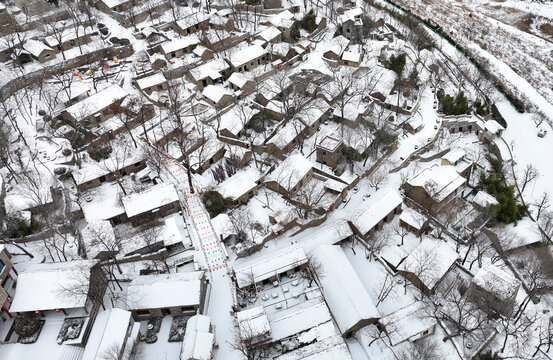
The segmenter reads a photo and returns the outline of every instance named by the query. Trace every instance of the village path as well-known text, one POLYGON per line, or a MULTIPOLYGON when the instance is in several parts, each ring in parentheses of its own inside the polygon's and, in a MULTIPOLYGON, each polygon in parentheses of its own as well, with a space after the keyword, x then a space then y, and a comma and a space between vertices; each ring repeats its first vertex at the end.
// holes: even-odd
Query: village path
POLYGON ((235 343, 236 334, 233 318, 230 312, 236 304, 235 293, 233 284, 228 273, 229 266, 222 247, 211 223, 210 217, 201 200, 198 189, 191 193, 188 182, 186 169, 176 160, 166 157, 164 161, 166 169, 171 175, 184 189, 186 208, 186 215, 193 224, 210 273, 211 287, 209 302, 208 313, 215 328, 215 336, 218 346, 214 353, 214 359, 237 360, 242 359, 241 353, 233 349, 231 344, 235 343))

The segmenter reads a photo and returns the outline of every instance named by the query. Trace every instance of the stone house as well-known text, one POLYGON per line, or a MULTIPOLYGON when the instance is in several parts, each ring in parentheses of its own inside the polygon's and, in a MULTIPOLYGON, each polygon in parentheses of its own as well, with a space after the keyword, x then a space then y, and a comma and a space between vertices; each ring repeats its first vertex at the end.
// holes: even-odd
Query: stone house
POLYGON ((316 161, 322 164, 327 165, 333 169, 335 169, 341 156, 341 151, 343 147, 343 143, 341 140, 331 136, 332 135, 328 135, 322 139, 316 147, 316 161))
POLYGON ((520 281, 503 270, 492 264, 489 264, 482 267, 476 274, 472 280, 469 292, 469 298, 483 310, 493 316, 502 315, 509 316, 513 311, 517 294, 520 286, 520 281))
POLYGON ((164 43, 160 45, 160 50, 167 60, 170 60, 177 57, 181 57, 185 54, 192 53, 194 49, 200 42, 199 37, 193 34, 179 39, 164 43))
POLYGON ((23 49, 31 55, 33 59, 37 60, 42 63, 49 61, 55 58, 55 51, 51 48, 42 42, 37 40, 27 40, 23 46, 23 49))
POLYGON ((264 48, 259 45, 252 45, 242 49, 231 55, 229 61, 233 72, 246 72, 251 70, 264 63, 268 60, 268 56, 264 48))
POLYGON ((122 203, 127 217, 133 226, 138 226, 156 219, 165 217, 181 210, 181 206, 179 197, 175 187, 171 184, 165 185, 156 185, 149 188, 144 191, 128 195, 122 197, 122 203))

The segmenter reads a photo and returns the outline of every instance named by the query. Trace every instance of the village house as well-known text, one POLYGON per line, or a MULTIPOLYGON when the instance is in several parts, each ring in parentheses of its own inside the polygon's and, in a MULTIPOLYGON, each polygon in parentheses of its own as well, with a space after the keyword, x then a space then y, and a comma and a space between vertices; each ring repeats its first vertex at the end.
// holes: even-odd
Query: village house
POLYGON ((276 282, 278 284, 280 276, 284 274, 289 275, 297 271, 309 261, 301 245, 292 245, 263 259, 254 260, 247 263, 234 270, 237 287, 241 289, 254 285, 261 284, 272 284, 276 282))
POLYGON ((114 181, 122 176, 125 176, 143 170, 146 166, 146 160, 143 155, 139 153, 132 157, 123 159, 107 159, 106 161, 107 165, 103 166, 99 164, 91 164, 83 167, 72 172, 72 176, 79 191, 84 191, 102 185, 102 183, 114 181))
POLYGON ((73 125, 81 124, 88 128, 96 126, 104 121, 120 110, 120 105, 128 94, 118 85, 113 84, 104 89, 65 109, 60 115, 61 119, 68 122, 73 125))
POLYGON ((418 301, 399 309, 381 318, 379 322, 383 327, 388 339, 393 347, 407 341, 414 342, 434 333, 437 324, 436 320, 432 317, 425 316, 424 305, 422 302, 418 301))
MULTIPOLYGON (((131 312, 118 308, 112 308, 109 312, 109 317, 106 324, 99 344, 97 348, 87 347, 84 352, 95 352, 95 359, 101 359, 110 356, 119 356, 116 358, 123 358, 124 354, 129 353, 134 346, 138 336, 140 327, 140 323, 134 321, 131 312)), ((87 358, 85 354, 83 358, 87 358)))
POLYGON ((76 29, 72 27, 63 29, 63 31, 59 30, 58 34, 48 36, 44 38, 44 43, 48 46, 53 49, 55 53, 59 53, 63 50, 65 51, 80 45, 84 45, 90 43, 92 40, 92 35, 97 35, 97 32, 93 32, 87 31, 85 27, 80 26, 76 28, 76 29))
POLYGON ((156 185, 149 188, 144 191, 128 195, 122 197, 122 201, 125 211, 127 217, 133 226, 138 226, 158 218, 162 218, 173 213, 180 211, 181 207, 179 197, 174 185, 170 184, 156 185))
POLYGON ((473 163, 469 161, 465 160, 466 153, 461 147, 452 149, 442 157, 441 162, 442 165, 450 165, 454 166, 457 172, 462 176, 468 179, 470 176, 473 165, 473 163))
POLYGON ((254 92, 256 86, 254 81, 245 74, 241 73, 234 72, 228 79, 228 81, 232 88, 235 92, 237 94, 237 98, 242 98, 254 92))
POLYGON ((354 67, 359 67, 361 63, 362 59, 362 53, 357 52, 353 51, 344 51, 341 58, 344 65, 354 67))
POLYGON ((47 319, 49 314, 62 312, 67 318, 85 318, 85 324, 74 344, 79 345, 86 344, 94 323, 97 314, 103 301, 103 296, 107 288, 108 280, 97 262, 82 260, 69 262, 33 264, 24 271, 19 273, 17 281, 17 289, 10 310, 12 314, 33 313, 38 317, 47 319), (77 290, 77 295, 70 290, 76 288, 84 290, 77 290), (59 295, 68 289, 65 296, 59 295))
POLYGON ((165 56, 165 58, 169 61, 174 58, 181 57, 185 54, 193 52, 194 48, 201 42, 197 35, 193 34, 191 35, 182 37, 182 38, 163 43, 160 46, 161 53, 165 56))
POLYGON ((209 85, 202 90, 202 94, 208 103, 218 108, 224 107, 230 104, 234 101, 234 95, 225 88, 220 86, 214 85, 209 85))
POLYGON ((290 41, 291 39, 290 31, 294 23, 294 16, 289 10, 285 10, 281 12, 270 17, 264 25, 271 25, 277 28, 281 33, 281 37, 282 41, 290 41))
POLYGON ((136 85, 138 89, 145 93, 149 95, 156 91, 168 90, 168 83, 166 77, 161 73, 156 73, 153 75, 136 80, 136 85))
POLYGON ((229 32, 225 30, 212 29, 202 32, 201 36, 202 44, 204 45, 213 52, 216 53, 222 52, 232 48, 239 44, 243 42, 248 38, 248 34, 235 31, 229 32))
POLYGON ((408 280, 422 292, 426 294, 430 294, 434 292, 446 275, 455 265, 458 255, 447 243, 442 240, 430 238, 424 238, 421 242, 405 259, 398 267, 398 272, 408 280))
POLYGON ((214 164, 223 158, 226 152, 224 144, 217 139, 211 137, 203 142, 203 144, 191 153, 189 155, 189 159, 193 173, 202 174, 214 164))
POLYGON ((399 220, 399 225, 419 237, 428 229, 428 219, 417 211, 411 208, 405 208, 400 215, 399 220))
POLYGON ((346 11, 340 17, 341 25, 342 29, 341 34, 348 39, 355 43, 359 42, 363 36, 363 22, 361 17, 363 13, 363 9, 358 7, 346 11))
POLYGON ((13 317, 9 311, 15 292, 17 281, 18 273, 13 264, 11 259, 11 255, 4 245, 0 245, 0 314, 0 318, 5 321, 6 320, 13 317))
POLYGON ((492 315, 496 316, 500 314, 509 316, 513 310, 520 285, 520 281, 505 271, 492 264, 486 264, 476 274, 472 280, 471 286, 469 290, 469 298, 475 303, 484 311, 492 315))
POLYGON ((359 236, 364 237, 371 236, 383 227, 384 223, 391 221, 393 217, 401 211, 403 200, 401 196, 396 190, 387 187, 380 189, 369 198, 365 202, 362 207, 352 213, 349 220, 350 225, 355 233, 359 236))
POLYGON ((210 15, 203 12, 196 12, 184 18, 179 20, 175 22, 174 30, 182 36, 184 36, 198 32, 200 30, 207 30, 209 27, 209 23, 210 15))
POLYGON ((348 338, 355 334, 358 330, 366 326, 377 322, 381 316, 372 301, 368 293, 340 246, 334 245, 321 245, 313 251, 313 256, 323 267, 325 276, 319 278, 325 300, 343 336, 348 338))
POLYGON ((491 195, 488 193, 482 190, 481 190, 477 192, 477 194, 473 197, 472 202, 473 206, 477 209, 481 211, 485 211, 487 209, 491 206, 499 204, 499 203, 496 198, 491 195))
POLYGON ((133 318, 137 321, 146 320, 155 317, 161 317, 169 315, 173 316, 194 315, 203 308, 206 292, 206 279, 204 271, 195 271, 191 272, 184 272, 154 275, 144 275, 136 277, 132 280, 127 289, 126 301, 128 310, 132 312, 133 318))
POLYGON ((348 39, 341 35, 337 35, 339 36, 333 38, 330 42, 330 46, 328 50, 323 54, 323 59, 333 64, 337 65, 343 54, 346 50, 350 42, 348 39))
POLYGON ((202 45, 198 45, 193 49, 193 54, 199 57, 202 61, 206 61, 210 60, 214 58, 213 51, 206 47, 202 45))
POLYGON ((179 360, 207 360, 213 358, 212 349, 216 343, 215 335, 214 334, 215 330, 211 323, 210 317, 199 314, 198 313, 187 320, 185 333, 181 349, 179 360))
POLYGON ((353 360, 349 350, 347 344, 341 336, 337 335, 333 335, 324 338, 319 341, 316 341, 308 345, 294 350, 274 358, 276 360, 314 360, 327 358, 328 359, 353 360))
POLYGON ((316 149, 316 161, 325 165, 327 165, 333 169, 335 169, 337 166, 341 156, 341 152, 343 145, 342 141, 330 135, 327 135, 317 144, 316 149))
POLYGON ((55 58, 55 51, 51 48, 42 42, 37 40, 31 40, 26 41, 23 46, 23 49, 29 53, 34 59, 42 63, 49 61, 55 58))
POLYGON ((267 315, 263 306, 259 306, 244 310, 236 313, 236 324, 238 327, 238 331, 240 335, 240 338, 255 344, 261 344, 270 341, 271 337, 271 327, 267 315))
POLYGON ((112 14, 114 12, 122 12, 130 9, 135 6, 135 0, 100 0, 96 5, 98 9, 108 14, 112 14))
POLYGON ((252 45, 236 52, 231 55, 229 60, 233 72, 246 72, 251 70, 260 65, 265 63, 267 59, 267 55, 265 50, 259 45, 252 45))
POLYGON ((258 183, 260 183, 261 173, 254 167, 244 171, 238 172, 234 175, 223 182, 218 187, 219 191, 223 197, 233 199, 236 205, 246 203, 252 198, 258 194, 258 183))
POLYGON ((265 186, 271 190, 278 192, 287 198, 293 197, 302 186, 310 180, 313 170, 311 162, 300 154, 295 154, 288 157, 276 167, 274 171, 267 176, 265 180, 265 186))
POLYGON ((405 195, 427 210, 436 213, 438 212, 453 200, 460 192, 462 186, 466 183, 466 179, 458 174, 454 166, 448 165, 434 165, 424 169, 412 178, 407 180, 405 184, 405 195))
POLYGON ((203 91, 206 86, 217 84, 215 83, 221 84, 229 76, 230 72, 230 66, 222 59, 213 59, 209 61, 188 71, 188 79, 192 81, 197 86, 198 90, 203 91))
POLYGON ((220 241, 222 242, 226 241, 232 237, 237 235, 233 224, 228 214, 222 213, 211 219, 211 223, 220 241))
POLYGON ((213 14, 209 19, 209 24, 211 28, 218 30, 224 30, 228 32, 234 31, 235 27, 234 22, 232 18, 228 17, 224 17, 217 14, 213 14))
POLYGON ((259 39, 266 43, 277 43, 282 41, 281 32, 277 28, 273 26, 269 26, 256 35, 255 39, 259 39))
POLYGON ((143 28, 140 33, 140 37, 144 38, 152 48, 168 40, 167 36, 162 32, 151 26, 146 26, 148 27, 143 28))

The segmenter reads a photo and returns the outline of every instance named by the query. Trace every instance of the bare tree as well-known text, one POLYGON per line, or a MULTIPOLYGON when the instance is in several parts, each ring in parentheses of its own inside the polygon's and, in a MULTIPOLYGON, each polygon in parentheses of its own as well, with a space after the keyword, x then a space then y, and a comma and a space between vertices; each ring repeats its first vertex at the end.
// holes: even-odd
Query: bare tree
POLYGON ((394 225, 393 230, 395 234, 396 235, 401 238, 401 244, 399 245, 403 246, 404 244, 404 238, 409 234, 409 230, 399 224, 399 222, 394 225))
POLYGON ((525 168, 523 172, 522 176, 520 180, 521 186, 521 193, 523 193, 527 185, 534 181, 535 180, 539 177, 539 174, 537 170, 533 164, 528 164, 525 168))
POLYGON ((538 222, 543 211, 547 211, 549 209, 550 205, 550 201, 549 196, 547 192, 544 192, 541 196, 534 204, 535 207, 536 205, 537 211, 536 218, 536 222, 538 222))
POLYGON ((133 343, 127 343, 124 349, 121 343, 114 342, 105 349, 103 353, 99 354, 99 360, 141 360, 145 359, 143 352, 143 346, 141 342, 133 343))
POLYGON ((382 278, 379 284, 379 290, 377 296, 377 302, 375 305, 376 307, 392 294, 394 291, 395 284, 395 280, 394 278, 390 273, 386 272, 386 275, 383 280, 382 278))
POLYGON ((57 291, 60 297, 67 297, 77 299, 89 299, 93 303, 101 305, 104 310, 106 309, 104 301, 104 297, 107 285, 107 281, 101 268, 97 263, 92 266, 88 264, 81 264, 75 271, 71 272, 70 277, 71 278, 59 285, 57 291))
POLYGON ((392 239, 392 235, 390 230, 387 226, 386 228, 375 232, 371 235, 367 236, 366 241, 369 247, 367 254, 367 259, 372 260, 375 254, 379 253, 382 248, 391 243, 392 239))
POLYGON ((387 172, 381 165, 377 169, 367 176, 367 185, 375 191, 377 191, 386 183, 387 179, 387 172))
POLYGON ((322 184, 315 180, 316 179, 311 179, 308 183, 303 185, 297 192, 293 199, 298 202, 294 208, 294 210, 301 219, 307 219, 319 204, 324 196, 326 192, 322 184))
POLYGON ((240 321, 237 337, 234 342, 227 342, 232 349, 239 352, 248 360, 263 360, 268 358, 269 352, 267 347, 263 344, 259 342, 257 331, 255 329, 251 324, 249 320, 240 321))
POLYGON ((440 346, 436 343, 434 339, 430 338, 424 338, 413 342, 409 342, 409 346, 398 354, 398 359, 405 360, 440 360, 444 358, 444 354, 440 350, 440 346))
POLYGON ((307 278, 309 282, 308 287, 310 288, 313 282, 319 283, 321 279, 325 277, 325 272, 322 263, 317 259, 312 256, 310 256, 307 264, 304 269, 303 274, 307 278))

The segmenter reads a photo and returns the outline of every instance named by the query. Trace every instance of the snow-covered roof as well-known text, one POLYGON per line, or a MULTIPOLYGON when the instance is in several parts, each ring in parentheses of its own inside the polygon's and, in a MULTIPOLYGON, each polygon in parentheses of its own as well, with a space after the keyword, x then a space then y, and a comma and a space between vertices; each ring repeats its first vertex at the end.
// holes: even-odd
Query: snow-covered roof
POLYGON ((176 24, 180 29, 184 30, 198 24, 211 17, 211 14, 203 13, 205 12, 197 12, 195 13, 190 15, 182 19, 177 21, 176 24))
POLYGON ((222 59, 213 59, 199 66, 189 70, 190 73, 194 80, 199 81, 208 77, 212 79, 212 80, 216 80, 222 77, 221 71, 222 72, 230 68, 227 62, 222 59))
POLYGON ((111 9, 115 8, 117 6, 125 3, 131 0, 102 0, 102 1, 105 5, 111 9))
POLYGON ((427 315, 424 311, 424 304, 420 301, 411 304, 381 318, 379 322, 385 327, 388 332, 388 337, 394 346, 415 336, 435 326, 436 320, 432 317, 427 315))
POLYGON ((453 165, 464 157, 466 153, 465 152, 462 148, 456 148, 451 150, 442 157, 442 159, 447 161, 452 165, 453 165))
POLYGON ((320 281, 322 286, 325 299, 341 332, 346 333, 360 321, 376 319, 381 317, 362 283, 340 246, 334 245, 322 245, 313 250, 313 255, 321 264, 325 275, 320 277, 320 281))
POLYGON ((494 120, 489 120, 484 123, 484 125, 485 129, 489 131, 491 133, 496 135, 500 132, 505 129, 505 128, 496 121, 494 120))
POLYGON ((252 45, 238 51, 230 56, 230 60, 231 64, 235 67, 239 67, 250 62, 251 61, 260 57, 266 53, 265 49, 259 45, 252 45))
POLYGON ((217 235, 222 236, 224 240, 229 236, 236 234, 236 231, 229 216, 224 213, 222 213, 211 219, 211 223, 217 235))
POLYGON ((201 302, 201 297, 202 279, 204 275, 204 271, 189 272, 140 276, 133 279, 127 289, 127 307, 129 310, 152 309, 156 309, 189 306, 198 306, 201 302))
POLYGON ((118 85, 114 84, 65 109, 74 119, 78 121, 100 112, 109 106, 124 98, 129 94, 118 85))
POLYGON ((270 256, 255 260, 245 264, 236 269, 235 268, 236 280, 239 288, 242 288, 252 284, 252 280, 256 283, 267 279, 278 274, 281 274, 289 270, 307 263, 308 260, 302 246, 300 245, 292 245, 275 254, 270 254, 270 256))
POLYGON ((196 55, 200 57, 207 51, 212 51, 206 47, 201 45, 198 45, 194 48, 193 53, 196 55))
POLYGON ((300 154, 295 154, 288 157, 270 174, 266 178, 267 181, 274 181, 284 188, 288 191, 296 187, 296 186, 312 168, 312 163, 300 154))
POLYGON ((264 334, 271 331, 271 327, 263 306, 259 306, 242 311, 236 313, 236 318, 239 325, 239 329, 240 333, 242 339, 250 339, 264 334))
POLYGON ((253 189, 257 186, 256 182, 261 176, 261 174, 257 168, 253 167, 245 171, 239 171, 234 175, 223 182, 218 186, 219 193, 225 197, 229 197, 235 200, 253 189))
POLYGON ((386 187, 379 190, 364 202, 364 206, 358 209, 352 213, 350 220, 361 234, 365 234, 373 228, 383 219, 398 206, 402 204, 403 200, 400 194, 393 188, 386 187))
POLYGON ((32 40, 27 40, 23 46, 23 50, 24 49, 29 52, 32 56, 37 57, 38 57, 45 51, 51 51, 53 52, 52 48, 51 48, 42 42, 40 41, 34 40, 30 39, 32 40))
POLYGON ((425 216, 421 214, 417 211, 411 208, 405 208, 400 215, 400 220, 417 230, 420 230, 426 221, 427 220, 425 216))
POLYGON ((274 39, 280 35, 282 33, 277 28, 273 26, 269 26, 258 34, 257 36, 261 37, 264 40, 268 42, 274 39))
POLYGON ((162 51, 166 54, 183 49, 187 48, 189 46, 200 44, 200 40, 196 34, 192 34, 182 38, 165 43, 161 45, 162 51))
POLYGON ((214 341, 214 334, 210 332, 210 317, 199 314, 188 319, 180 355, 180 360, 211 360, 211 354, 214 341))
POLYGON ((332 318, 328 309, 324 301, 302 308, 292 307, 277 313, 278 317, 270 320, 272 339, 276 341, 287 338, 291 336, 310 329, 328 321, 332 321, 332 318))
POLYGON ((107 354, 112 352, 115 346, 118 351, 120 351, 126 341, 126 337, 129 329, 132 313, 128 311, 117 308, 112 308, 110 312, 109 318, 104 331, 100 344, 96 353, 96 359, 103 359, 107 354))
POLYGON ((294 16, 289 10, 285 10, 273 16, 272 16, 268 19, 268 23, 269 23, 275 26, 279 27, 291 25, 291 21, 294 17, 294 16))
POLYGON ((162 184, 153 186, 144 191, 128 195, 122 198, 122 202, 126 213, 129 218, 161 207, 179 200, 178 194, 173 184, 162 184))
POLYGON ((485 208, 489 206, 490 205, 494 205, 498 204, 498 203, 497 199, 488 193, 482 190, 476 194, 472 200, 473 203, 480 206, 480 207, 485 208))
POLYGON ((486 291, 494 295, 502 301, 507 300, 515 296, 520 286, 520 281, 513 276, 494 265, 488 264, 482 267, 473 278, 474 284, 486 291))
POLYGON ((458 256, 454 249, 448 246, 444 241, 430 238, 425 238, 407 257, 401 264, 398 269, 407 272, 414 274, 429 290, 433 290, 434 288, 455 262, 458 256))
POLYGON ((332 135, 327 135, 322 139, 318 145, 320 147, 332 152, 336 150, 339 145, 343 143, 340 139, 330 136, 332 135))
POLYGON ((226 95, 228 95, 232 96, 232 95, 228 90, 221 86, 213 85, 209 85, 203 89, 202 95, 215 103, 217 103, 226 95))
POLYGON ((52 48, 60 45, 60 37, 62 44, 69 41, 78 39, 79 36, 84 36, 85 32, 85 28, 79 25, 76 31, 74 27, 68 28, 63 28, 63 30, 58 30, 60 31, 56 36, 52 35, 44 38, 45 44, 52 48))
POLYGON ((350 41, 342 35, 338 35, 337 37, 333 38, 330 42, 330 46, 328 50, 329 51, 339 56, 341 56, 349 44, 350 41))
POLYGON ((242 88, 248 81, 252 81, 249 77, 244 74, 236 72, 235 72, 231 74, 231 75, 228 79, 229 82, 239 88, 242 88))
POLYGON ((396 268, 408 255, 404 250, 394 244, 395 245, 388 245, 382 248, 378 256, 396 268))
POLYGON ((352 62, 360 62, 361 60, 361 54, 359 53, 348 51, 344 51, 342 55, 342 60, 352 62))
POLYGON ((437 165, 437 164, 424 169, 406 182, 412 186, 419 186, 424 188, 428 195, 434 199, 434 200, 439 202, 443 200, 465 183, 466 179, 458 174, 454 166, 450 165, 437 165))
POLYGON ((210 25, 211 24, 222 26, 225 26, 230 20, 229 18, 221 16, 222 15, 216 14, 212 14, 209 20, 210 25))
POLYGON ((137 86, 141 89, 145 89, 165 83, 167 81, 165 77, 162 73, 156 73, 156 74, 137 80, 137 86))
POLYGON ((17 289, 9 311, 16 313, 19 312, 29 312, 59 309, 67 309, 84 307, 88 297, 83 293, 78 293, 70 295, 64 292, 64 289, 72 289, 76 287, 88 286, 90 279, 90 268, 96 263, 92 261, 72 261, 74 262, 52 263, 45 263, 32 265, 26 270, 19 273, 17 281, 17 289))
POLYGON ((332 336, 321 340, 287 353, 274 359, 276 360, 351 360, 352 358, 346 344, 341 336, 332 336))
POLYGON ((510 251, 542 241, 541 233, 536 223, 528 218, 524 218, 518 222, 516 226, 512 224, 507 225, 503 228, 498 228, 496 231, 499 241, 499 243, 503 251, 510 251))

